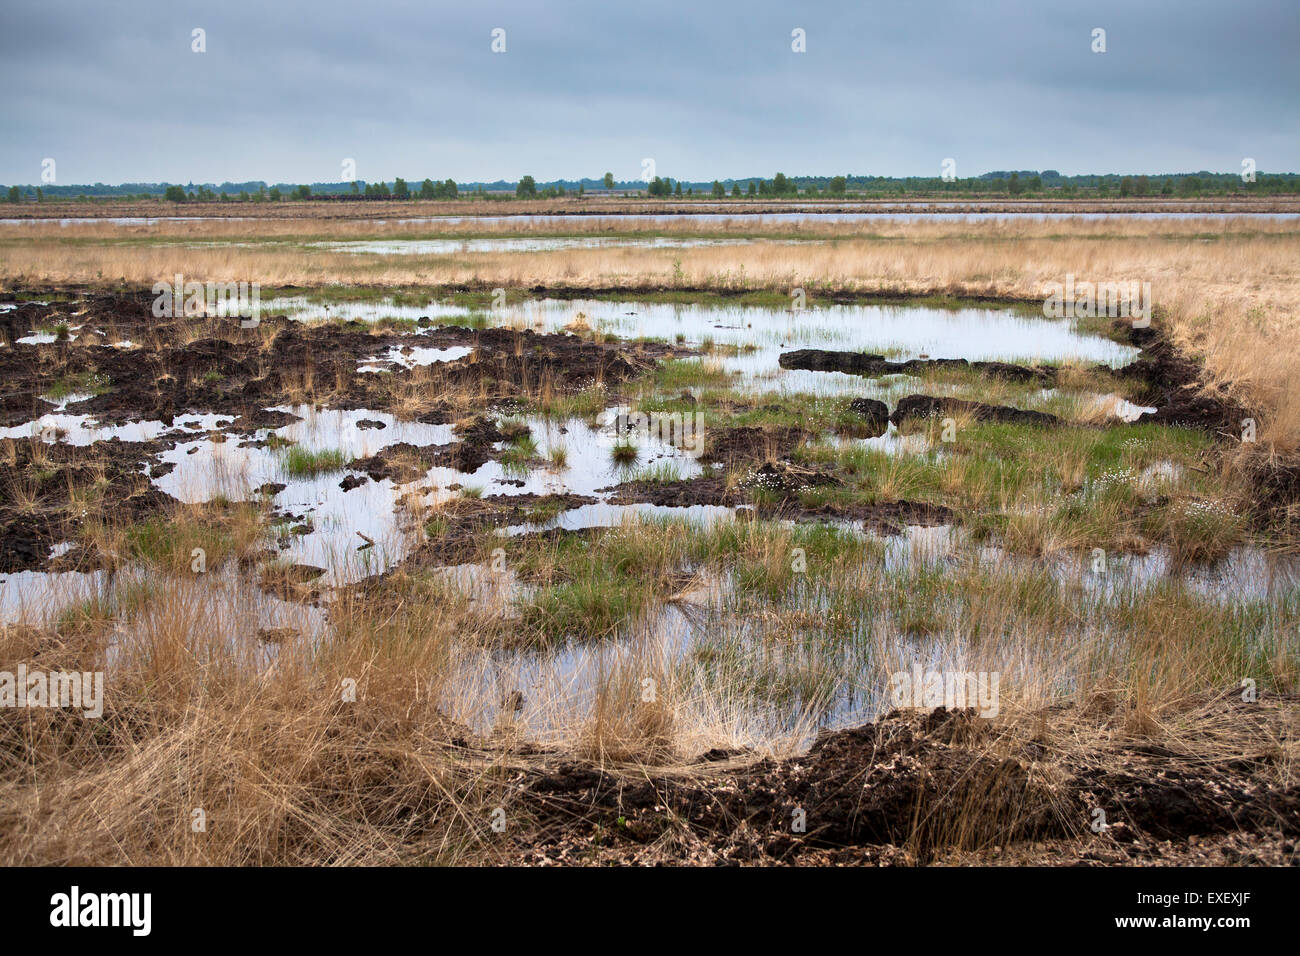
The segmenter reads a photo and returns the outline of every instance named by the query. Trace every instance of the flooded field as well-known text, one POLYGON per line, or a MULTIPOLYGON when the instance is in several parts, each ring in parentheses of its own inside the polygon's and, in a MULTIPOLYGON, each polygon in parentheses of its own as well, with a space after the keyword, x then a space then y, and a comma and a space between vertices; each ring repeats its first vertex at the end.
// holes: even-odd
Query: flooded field
MULTIPOLYGON (((365 297, 319 289, 265 298, 258 324, 216 314, 157 319, 147 292, 88 293, 55 289, 6 302, 0 360, 9 384, 0 420, 0 620, 15 633, 85 638, 110 679, 125 680, 165 630, 198 657, 270 677, 291 666, 313 674, 360 635, 416 627, 396 645, 438 655, 419 692, 465 735, 564 751, 598 737, 606 760, 618 754, 801 754, 829 732, 900 719, 900 675, 985 675, 971 704, 982 715, 1029 712, 1102 692, 1177 633, 1193 628, 1202 665, 1285 683, 1279 664, 1300 625, 1300 560, 1278 548, 1240 479, 1211 466, 1220 437, 1241 411, 1193 397, 1194 369, 1147 330, 1104 319, 1049 319, 1026 305, 687 296, 571 297, 435 290, 365 297)), ((1164 657, 1147 663, 1167 686, 1198 670, 1164 657)))
MULTIPOLYGON (((313 402, 270 400, 302 389, 271 390, 253 414, 226 399, 204 409, 201 394, 183 394, 164 413, 105 402, 112 389, 39 397, 29 418, 12 402, 1 435, 18 458, 39 460, 47 446, 92 457, 104 446, 149 485, 161 508, 250 505, 265 515, 275 571, 288 567, 327 621, 333 590, 407 568, 439 566, 436 528, 457 528, 465 509, 482 511, 484 537, 458 542, 446 561, 488 576, 487 564, 465 563, 466 555, 496 543, 605 529, 620 534, 667 523, 717 535, 719 523, 755 533, 844 536, 844 547, 882 556, 884 574, 916 574, 910 558, 925 541, 923 567, 967 561, 1038 573, 1088 602, 1132 595, 1174 581, 1197 599, 1218 605, 1265 601, 1291 594, 1293 572, 1241 537, 1225 541, 1220 558, 1186 565, 1155 537, 1050 527, 1062 498, 1130 498, 1136 503, 1190 494, 1178 507, 1197 505, 1209 489, 1185 463, 1202 444, 1171 424, 1137 427, 1162 409, 1148 385, 1124 375, 1143 349, 1101 330, 1012 308, 822 303, 798 310, 732 304, 537 298, 494 309, 432 297, 418 305, 298 297, 267 301, 268 320, 246 343, 256 353, 320 341, 340 365, 296 370, 324 377, 313 402), (1008 481, 1004 443, 1037 443, 1045 425, 1106 449, 1080 453, 1073 477, 1018 474, 979 504, 984 514, 960 514, 942 485, 977 460, 1008 481), (564 392, 543 371, 507 396, 484 393, 495 350, 521 362, 553 340, 597 355, 596 374, 564 392), (620 369, 623 381, 605 381, 600 361, 623 357, 627 342, 659 351, 620 369), (929 420, 893 416, 920 392, 955 405, 931 407, 929 420), (1094 544, 1110 549, 1124 541, 1104 572, 1087 572, 1094 544), (1013 538, 1035 522, 1048 525, 1028 555, 1013 538), (884 489, 933 488, 922 501, 889 501, 884 489), (493 329, 507 337, 488 345, 480 339, 493 329), (285 424, 258 428, 259 415, 285 424), (800 369, 792 355, 818 358, 800 369)), ((4 354, 20 366, 49 351, 71 369, 160 334, 98 304, 16 304, 14 315, 33 316, 4 354), (44 331, 64 308, 89 313, 76 328, 100 345, 44 331)), ((46 555, 10 556, 0 606, 11 620, 58 617, 62 586, 71 605, 105 584, 102 571, 45 570, 77 556, 101 565, 69 519, 46 555)), ((721 573, 688 614, 654 601, 601 635, 601 647, 627 629, 675 660, 691 658, 737 599, 733 572, 721 573)), ((800 694, 772 716, 771 735, 813 707, 820 727, 877 717, 880 695, 863 693, 866 675, 855 671, 814 702, 800 694)), ((928 659, 956 652, 946 637, 892 644, 902 633, 884 617, 881 632, 848 642, 894 659, 904 645, 928 659)), ((776 599, 813 612, 825 598, 790 585, 776 599)), ((231 371, 215 361, 185 374, 224 384, 231 371)), ((574 667, 586 652, 572 649, 547 657, 549 667, 574 667)), ((502 608, 539 599, 534 587, 501 597, 502 608)), ((555 639, 582 644, 581 630, 562 625, 555 639)), ((231 335, 231 320, 213 319, 218 335, 231 335)), ((74 374, 47 380, 56 392, 74 374)), ((1231 516, 1237 505, 1208 500, 1231 516)), ((459 591, 460 576, 441 583, 459 591)))
POLYGON ((1104 363, 1117 369, 1139 353, 1136 348, 1082 330, 1067 320, 1049 320, 1022 310, 981 308, 938 309, 919 306, 827 305, 811 311, 738 305, 541 299, 486 311, 434 301, 418 305, 349 301, 310 302, 300 297, 272 299, 263 306, 270 314, 284 314, 297 321, 346 318, 372 322, 380 320, 433 320, 446 325, 463 320, 546 333, 562 333, 578 322, 602 334, 629 339, 650 339, 705 348, 722 372, 733 377, 738 387, 784 391, 858 393, 865 389, 899 387, 897 383, 864 381, 861 376, 785 369, 778 363, 781 353, 805 348, 882 353, 899 362, 915 359, 955 359, 1037 363, 1070 361, 1104 363))

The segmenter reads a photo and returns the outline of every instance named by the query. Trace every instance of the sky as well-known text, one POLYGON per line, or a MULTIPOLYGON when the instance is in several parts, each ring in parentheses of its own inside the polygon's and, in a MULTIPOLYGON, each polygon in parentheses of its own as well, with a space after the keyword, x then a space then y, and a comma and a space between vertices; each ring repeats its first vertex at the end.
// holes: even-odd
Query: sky
POLYGON ((975 0, 860 0, 850 3, 732 2, 489 2, 165 0, 3 0, 0 17, 0 183, 39 184, 48 158, 57 184, 144 182, 313 182, 454 179, 458 182, 593 177, 640 180, 651 158, 654 174, 692 181, 759 175, 939 175, 950 157, 958 177, 1005 169, 1055 169, 1065 174, 1239 171, 1246 156, 1263 172, 1300 171, 1300 9, 1295 0, 1094 0, 1090 2, 975 0), (1105 30, 1105 53, 1094 52, 1094 30, 1105 30), (491 49, 497 29, 504 31, 504 53, 491 49), (795 52, 794 30, 803 30, 805 51, 795 52), (204 52, 195 52, 194 30, 203 30, 204 52))

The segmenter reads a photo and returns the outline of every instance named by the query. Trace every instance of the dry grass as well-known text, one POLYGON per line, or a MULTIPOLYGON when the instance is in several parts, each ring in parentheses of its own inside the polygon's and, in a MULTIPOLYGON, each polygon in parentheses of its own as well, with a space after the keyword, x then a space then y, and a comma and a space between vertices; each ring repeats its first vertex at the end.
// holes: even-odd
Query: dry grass
POLYGON ((83 619, 74 634, 16 625, 0 631, 0 666, 12 672, 20 660, 47 669, 106 670, 104 717, 95 721, 61 710, 5 710, 0 716, 3 760, 0 772, 0 856, 6 863, 115 864, 338 864, 410 862, 454 863, 491 854, 490 810, 509 803, 497 777, 497 758, 455 746, 456 731, 434 705, 454 622, 436 606, 368 611, 344 604, 329 639, 304 625, 277 631, 274 646, 258 639, 259 619, 251 605, 235 608, 236 593, 205 583, 154 577, 147 600, 104 617, 97 628, 83 619), (356 701, 345 701, 344 681, 355 681, 356 701), (207 829, 195 831, 195 810, 202 810, 207 829))

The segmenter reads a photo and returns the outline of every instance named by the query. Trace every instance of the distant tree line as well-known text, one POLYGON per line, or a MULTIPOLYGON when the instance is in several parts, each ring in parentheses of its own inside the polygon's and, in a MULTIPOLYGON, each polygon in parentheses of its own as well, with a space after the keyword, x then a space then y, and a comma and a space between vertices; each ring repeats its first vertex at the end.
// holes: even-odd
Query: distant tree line
POLYGON ((1124 175, 1118 174, 1064 176, 1054 170, 1010 170, 989 172, 966 178, 873 176, 849 174, 830 176, 788 176, 780 171, 771 176, 693 182, 658 176, 646 181, 616 181, 608 171, 603 177, 540 183, 530 174, 515 182, 501 181, 460 185, 450 178, 440 181, 425 178, 416 190, 399 176, 392 181, 271 185, 262 181, 214 184, 130 183, 112 187, 104 184, 62 186, 50 184, 0 186, 0 193, 10 203, 111 198, 134 199, 162 198, 172 202, 225 202, 330 201, 483 198, 553 198, 604 190, 664 199, 701 196, 714 199, 754 197, 897 198, 953 197, 1100 198, 1273 196, 1300 194, 1300 174, 1256 172, 1253 182, 1243 181, 1240 172, 1124 175))

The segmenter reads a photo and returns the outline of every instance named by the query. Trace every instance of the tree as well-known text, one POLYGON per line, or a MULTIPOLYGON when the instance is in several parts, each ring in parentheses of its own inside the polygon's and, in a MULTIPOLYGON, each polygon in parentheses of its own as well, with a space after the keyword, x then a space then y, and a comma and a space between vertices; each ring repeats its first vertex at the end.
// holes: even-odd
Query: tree
POLYGON ((827 190, 830 195, 841 197, 845 195, 847 183, 846 177, 842 176, 835 176, 830 181, 828 185, 827 190))
POLYGON ((712 195, 717 198, 721 198, 725 196, 725 189, 720 181, 715 180, 712 185, 712 195))
POLYGON ((605 172, 603 179, 603 183, 606 190, 613 190, 615 184, 613 174, 610 172, 605 172))
POLYGON ((8 199, 10 203, 16 203, 20 202, 21 194, 19 187, 15 185, 16 186, 11 186, 8 192, 8 199))
POLYGON ((535 198, 537 194, 536 184, 534 178, 530 175, 524 175, 518 183, 516 190, 516 194, 517 198, 535 198))
POLYGON ((748 185, 748 189, 747 191, 749 196, 753 196, 756 195, 757 190, 755 182, 751 180, 748 185))
POLYGON ((429 200, 435 198, 435 188, 431 179, 427 178, 421 184, 418 195, 421 200, 429 200))
POLYGON ((360 195, 360 190, 359 181, 353 181, 351 184, 351 193, 354 195, 360 195))
POLYGON ((777 195, 785 195, 791 191, 791 185, 783 173, 777 172, 772 183, 772 191, 777 195))
POLYGON ((585 183, 580 181, 578 189, 578 196, 581 197, 585 195, 585 183))
POLYGON ((404 179, 396 176, 393 191, 393 198, 401 200, 407 200, 410 195, 408 186, 404 179))
POLYGON ((1008 188, 1010 195, 1018 195, 1023 191, 1023 187, 1019 179, 1017 172, 1012 172, 1009 182, 1008 188))
POLYGON ((304 184, 296 187, 293 192, 291 197, 293 200, 304 201, 311 198, 311 191, 309 186, 304 184))
POLYGON ((742 194, 741 188, 739 183, 733 183, 733 186, 731 194, 733 198, 740 198, 742 194))
POLYGON ((682 190, 680 181, 677 181, 675 185, 675 195, 679 198, 682 194, 682 190))
POLYGON ((175 202, 184 202, 187 198, 184 190, 181 186, 175 185, 171 185, 166 188, 164 195, 165 200, 175 202))

